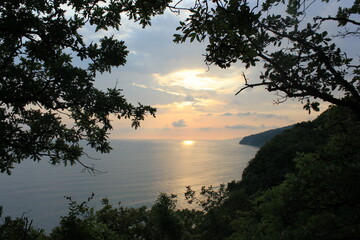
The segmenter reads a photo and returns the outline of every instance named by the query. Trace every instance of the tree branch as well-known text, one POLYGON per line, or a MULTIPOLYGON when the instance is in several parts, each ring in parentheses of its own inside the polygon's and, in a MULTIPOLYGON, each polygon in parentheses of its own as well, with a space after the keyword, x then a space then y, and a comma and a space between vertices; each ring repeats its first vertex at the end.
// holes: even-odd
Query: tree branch
POLYGON ((347 18, 332 17, 328 16, 330 17, 315 17, 314 19, 315 21, 320 20, 321 22, 325 21, 330 20, 341 22, 352 23, 352 24, 360 26, 360 22, 347 18))

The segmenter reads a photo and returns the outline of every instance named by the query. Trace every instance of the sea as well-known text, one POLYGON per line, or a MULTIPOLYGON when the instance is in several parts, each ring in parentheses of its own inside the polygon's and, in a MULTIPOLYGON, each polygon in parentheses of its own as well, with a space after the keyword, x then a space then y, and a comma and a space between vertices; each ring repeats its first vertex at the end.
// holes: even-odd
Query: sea
POLYGON ((222 183, 227 183, 233 180, 240 180, 244 169, 255 155, 259 148, 243 145, 239 145, 238 140, 232 140, 196 140, 192 141, 172 140, 111 140, 112 151, 108 154, 100 154, 86 147, 87 156, 81 158, 82 162, 90 166, 94 166, 98 173, 94 174, 85 170, 80 164, 74 166, 52 165, 45 159, 39 162, 26 160, 14 168, 11 175, 0 173, 0 204, 3 208, 2 218, 9 215, 13 218, 24 216, 33 220, 33 226, 43 229, 47 232, 59 224, 61 216, 67 216, 69 200, 65 197, 69 197, 80 203, 87 200, 94 192, 94 198, 90 201, 89 206, 99 209, 101 199, 106 198, 116 207, 119 202, 123 206, 130 207, 151 206, 156 200, 160 193, 174 194, 178 195, 178 208, 192 208, 184 201, 184 193, 189 185, 198 192, 202 186, 212 186, 216 188, 222 183))

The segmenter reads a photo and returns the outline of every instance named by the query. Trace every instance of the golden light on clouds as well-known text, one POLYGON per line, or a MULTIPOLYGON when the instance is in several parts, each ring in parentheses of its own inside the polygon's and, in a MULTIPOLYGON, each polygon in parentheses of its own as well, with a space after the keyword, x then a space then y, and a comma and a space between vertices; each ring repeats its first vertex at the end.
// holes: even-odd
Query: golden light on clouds
POLYGON ((137 87, 146 89, 150 89, 158 91, 167 93, 173 95, 182 96, 186 96, 185 94, 177 92, 171 91, 165 89, 153 87, 149 87, 143 84, 133 83, 132 84, 132 85, 137 87))
POLYGON ((180 108, 184 108, 184 107, 193 105, 193 102, 189 101, 184 101, 186 102, 181 102, 176 104, 176 107, 180 108))
POLYGON ((153 76, 158 83, 162 86, 176 86, 181 87, 192 90, 208 90, 215 91, 219 93, 234 93, 242 80, 242 76, 230 77, 225 79, 213 76, 209 72, 204 69, 184 69, 164 75, 157 74, 153 74, 153 76))
MULTIPOLYGON (((269 129, 275 127, 280 127, 301 121, 313 119, 315 114, 308 115, 306 111, 302 111, 302 103, 287 101, 286 103, 274 106, 273 102, 279 97, 269 93, 263 87, 248 89, 235 97, 235 93, 244 86, 243 72, 251 84, 259 81, 259 74, 263 69, 259 67, 247 69, 240 62, 227 69, 221 69, 215 66, 207 69, 203 62, 202 54, 206 46, 194 44, 186 45, 174 45, 171 40, 173 32, 169 27, 170 23, 174 24, 174 30, 178 25, 178 18, 172 18, 172 14, 164 15, 164 21, 155 21, 152 28, 144 31, 137 23, 128 22, 120 33, 113 31, 114 35, 120 34, 128 42, 130 51, 128 62, 125 68, 114 69, 111 75, 98 75, 100 89, 113 88, 115 79, 120 79, 119 84, 124 90, 125 97, 136 106, 138 102, 157 108, 156 119, 148 116, 137 130, 130 128, 132 122, 128 119, 119 121, 114 116, 110 118, 115 129, 111 134, 111 138, 152 139, 179 139, 180 146, 188 147, 195 146, 190 142, 199 139, 227 139, 240 137, 269 129)), ((88 42, 99 36, 89 35, 88 42)), ((327 109, 323 104, 323 109, 327 109)))
MULTIPOLYGON (((250 90, 240 96, 235 96, 236 92, 243 83, 243 76, 238 72, 242 69, 223 72, 211 69, 209 72, 204 69, 182 69, 168 73, 162 73, 152 74, 152 79, 131 84, 136 87, 139 92, 146 93, 149 89, 155 99, 159 96, 159 100, 151 106, 157 108, 157 115, 156 119, 148 118, 142 124, 140 129, 130 132, 130 130, 122 135, 112 135, 113 137, 130 138, 163 139, 192 139, 179 142, 183 147, 189 147, 194 146, 194 139, 226 139, 236 138, 274 128, 288 125, 294 122, 295 117, 294 113, 291 114, 292 118, 290 119, 286 117, 289 111, 284 105, 273 107, 272 100, 272 96, 263 95, 263 90, 250 90), (255 95, 257 97, 248 97, 255 95)), ((125 130, 125 125, 120 126, 125 130)))
POLYGON ((220 108, 222 109, 225 105, 226 107, 226 103, 222 101, 214 99, 207 99, 195 98, 194 101, 173 102, 173 103, 168 104, 164 104, 154 105, 161 113, 171 113, 184 114, 189 113, 194 114, 197 112, 202 113, 206 112, 210 112, 214 111, 211 109, 216 109, 220 108))

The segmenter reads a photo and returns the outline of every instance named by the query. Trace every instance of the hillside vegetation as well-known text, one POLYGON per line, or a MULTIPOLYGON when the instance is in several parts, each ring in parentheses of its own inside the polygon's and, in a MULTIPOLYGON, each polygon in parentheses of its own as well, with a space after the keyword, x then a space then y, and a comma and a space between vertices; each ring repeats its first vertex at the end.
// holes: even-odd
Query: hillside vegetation
POLYGON ((292 125, 284 127, 273 129, 255 134, 254 134, 247 136, 240 140, 239 144, 246 145, 254 146, 257 147, 261 147, 266 143, 272 139, 276 136, 280 134, 284 131, 293 127, 293 125, 292 125))
POLYGON ((69 198, 69 214, 63 217, 59 225, 49 235, 32 227, 29 220, 22 218, 13 220, 7 217, 0 227, 0 239, 114 239, 229 239, 254 239, 258 240, 301 239, 305 240, 334 239, 359 239, 360 233, 360 144, 360 119, 346 108, 332 107, 313 121, 300 123, 279 135, 264 145, 250 162, 243 174, 242 180, 232 182, 219 188, 205 187, 198 194, 188 187, 185 196, 192 205, 187 209, 177 209, 176 204, 176 197, 161 194, 151 208, 127 208, 120 206, 114 207, 104 198, 102 208, 96 211, 84 202, 79 204, 69 198))

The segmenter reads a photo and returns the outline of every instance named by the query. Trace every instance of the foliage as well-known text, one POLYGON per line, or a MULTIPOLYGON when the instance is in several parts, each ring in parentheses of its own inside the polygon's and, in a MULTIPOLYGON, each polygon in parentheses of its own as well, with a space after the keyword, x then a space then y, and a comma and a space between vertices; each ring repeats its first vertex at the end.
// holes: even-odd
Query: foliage
POLYGON ((98 221, 106 225, 110 229, 115 232, 120 239, 146 239, 146 237, 149 233, 149 221, 148 210, 145 206, 138 208, 126 208, 120 205, 120 202, 118 208, 115 208, 110 204, 108 199, 103 199, 102 203, 103 207, 98 211, 96 213, 96 217, 98 221))
MULTIPOLYGON (((216 225, 206 225, 211 219, 211 214, 206 213, 199 229, 202 230, 204 239, 357 239, 360 232, 360 198, 358 186, 353 184, 359 181, 360 143, 359 131, 360 123, 358 116, 349 109, 340 107, 332 107, 312 122, 299 124, 275 138, 262 148, 248 166, 241 181, 229 183, 224 195, 217 203, 213 211, 217 213, 216 219, 221 223, 222 236, 218 237, 214 231, 216 225), (206 235, 207 231, 212 234, 206 235)), ((203 199, 206 203, 211 203, 216 197, 212 199, 203 199)), ((212 196, 219 196, 221 190, 212 196)))
POLYGON ((228 197, 228 192, 227 192, 224 184, 220 184, 219 188, 215 188, 212 186, 206 187, 202 187, 200 191, 199 197, 194 190, 193 191, 189 185, 185 194, 188 203, 192 204, 194 203, 200 207, 201 207, 204 214, 204 217, 197 224, 198 230, 200 233, 201 239, 224 239, 229 233, 229 225, 231 218, 231 211, 225 207, 223 205, 228 197))
POLYGON ((69 211, 68 216, 62 217, 60 225, 53 230, 49 238, 58 240, 65 239, 120 239, 152 239, 156 240, 167 239, 196 239, 196 233, 193 228, 197 223, 197 221, 201 215, 199 211, 185 209, 181 210, 176 209, 176 196, 172 195, 160 194, 154 205, 149 209, 144 206, 137 208, 131 208, 123 207, 119 202, 119 207, 115 208, 110 204, 108 199, 102 199, 103 206, 100 210, 96 211, 88 205, 91 198, 87 201, 80 204, 70 198, 69 211))
POLYGON ((93 195, 87 201, 80 204, 68 197, 66 198, 70 201, 69 206, 69 215, 61 218, 60 225, 53 230, 51 235, 52 239, 61 240, 74 240, 91 239, 95 240, 110 239, 117 239, 116 234, 112 231, 106 225, 101 222, 97 221, 95 214, 94 208, 91 208, 86 204, 92 199, 93 195))
MULTIPOLYGON (((225 68, 240 60, 248 67, 255 66, 262 60, 264 70, 258 83, 249 83, 245 76, 245 87, 266 86, 269 91, 284 92, 284 98, 298 98, 305 102, 305 110, 318 110, 317 98, 339 105, 331 108, 314 121, 299 124, 265 144, 243 173, 243 180, 218 187, 202 187, 199 197, 189 186, 185 195, 188 201, 197 205, 196 209, 177 209, 175 196, 161 194, 152 207, 128 208, 121 206, 115 208, 104 198, 102 209, 96 210, 88 205, 91 198, 79 204, 70 198, 68 215, 62 217, 59 225, 47 237, 43 231, 32 228, 32 222, 25 217, 14 219, 5 216, 0 227, 0 239, 97 239, 268 239, 357 239, 360 234, 360 191, 359 187, 360 173, 360 119, 359 68, 358 61, 351 58, 352 54, 344 52, 335 43, 338 37, 349 40, 359 38, 359 1, 341 8, 333 16, 316 16, 313 20, 306 16, 315 0, 266 0, 251 7, 246 0, 197 0, 189 18, 178 28, 182 33, 175 36, 175 42, 208 40, 206 62, 225 68), (331 35, 323 29, 326 22, 335 22, 339 25, 337 36, 331 35), (282 14, 276 13, 285 6, 287 11, 282 14)), ((93 26, 95 32, 112 28, 119 29, 123 15, 138 22, 144 27, 150 24, 151 16, 162 13, 170 0, 114 0, 107 3, 101 0, 77 1, 16 0, 3 2, 0 7, 0 71, 0 170, 9 173, 14 164, 28 158, 39 160, 46 155, 52 163, 74 164, 83 153, 79 143, 82 139, 98 151, 105 152, 111 150, 106 137, 111 127, 110 116, 132 119, 132 127, 139 127, 146 114, 154 115, 156 110, 149 106, 128 104, 118 88, 101 91, 92 86, 96 75, 111 71, 111 68, 125 64, 127 51, 124 43, 111 36, 105 36, 97 42, 86 43, 79 30, 85 26, 93 26)), ((329 0, 322 0, 323 5, 329 0)))
POLYGON ((262 132, 244 137, 244 139, 243 137, 239 143, 239 144, 246 145, 255 146, 259 148, 261 147, 267 142, 272 139, 276 136, 280 134, 284 131, 293 127, 293 125, 289 125, 289 126, 273 129, 262 132))
MULTIPOLYGON (((265 86, 269 92, 276 92, 279 96, 279 103, 289 98, 296 98, 305 102, 304 108, 309 111, 319 109, 319 103, 313 100, 317 98, 341 106, 348 106, 360 115, 360 86, 359 65, 357 49, 341 50, 337 45, 339 39, 346 44, 357 42, 360 35, 358 18, 360 2, 356 0, 349 7, 349 1, 340 1, 344 7, 340 7, 337 13, 325 12, 332 15, 311 17, 312 7, 321 1, 303 0, 293 0, 289 1, 277 0, 251 1, 243 0, 197 0, 195 4, 190 10, 190 16, 176 29, 181 32, 174 35, 174 41, 178 43, 185 42, 187 39, 201 41, 207 40, 206 56, 205 61, 209 64, 215 64, 223 68, 227 68, 237 61, 244 63, 246 68, 255 66, 262 62, 264 71, 260 74, 260 82, 250 83, 244 74, 245 85, 238 93, 248 88, 259 86, 265 86), (337 27, 333 24, 331 29, 325 25, 329 23, 338 23, 337 27), (332 35, 328 30, 334 30, 332 35)), ((327 8, 328 0, 321 0, 322 4, 327 8)))
POLYGON ((360 152, 358 147, 360 143, 360 138, 357 133, 360 129, 360 122, 345 109, 334 109, 326 114, 331 117, 327 123, 327 129, 331 134, 327 142, 320 150, 315 153, 300 154, 295 158, 296 166, 295 171, 287 175, 285 181, 276 187, 270 188, 263 194, 255 199, 254 210, 257 214, 247 218, 241 218, 246 225, 242 227, 236 235, 246 239, 254 238, 261 239, 357 239, 360 233, 360 190, 358 184, 353 184, 360 180, 359 172, 360 152))
POLYGON ((151 234, 153 239, 183 239, 182 236, 182 225, 179 216, 178 217, 175 211, 176 203, 173 199, 177 197, 173 195, 169 197, 165 194, 160 194, 156 202, 152 208, 150 214, 152 225, 151 234))
POLYGON ((264 239, 268 240, 289 239, 307 240, 312 239, 357 239, 360 234, 360 189, 358 183, 360 179, 360 134, 360 119, 351 109, 340 107, 332 107, 313 121, 297 125, 272 140, 262 148, 248 166, 241 181, 229 183, 227 189, 224 184, 217 187, 203 187, 198 193, 188 186, 185 196, 189 203, 196 205, 191 209, 178 209, 176 205, 176 196, 160 195, 152 207, 127 208, 120 205, 115 209, 106 198, 102 202, 103 206, 97 211, 87 205, 91 198, 80 204, 70 198, 68 215, 62 217, 59 226, 55 228, 49 236, 45 236, 41 231, 32 228, 28 220, 23 218, 12 220, 8 217, 0 227, 0 237, 7 239, 19 239, 25 231, 27 239, 122 239, 191 239, 197 240, 242 239, 264 239))
POLYGON ((126 62, 127 51, 124 42, 104 34, 107 29, 120 29, 122 16, 138 22, 144 27, 150 24, 150 17, 164 12, 167 1, 148 1, 116 0, 108 2, 103 0, 80 1, 70 0, 53 1, 47 0, 12 0, 2 2, 0 6, 0 74, 1 78, 0 93, 0 171, 10 174, 14 164, 28 158, 38 161, 45 156, 49 157, 52 164, 75 164, 83 153, 79 141, 84 140, 97 151, 108 152, 111 148, 107 141, 108 131, 112 129, 110 117, 115 115, 118 119, 127 118, 132 120, 132 127, 139 127, 146 114, 155 115, 155 109, 141 104, 137 106, 128 103, 118 88, 102 91, 95 88, 93 83, 97 74, 110 72, 112 67, 123 66, 126 62), (87 42, 81 32, 84 26, 105 35, 97 42, 87 42))
POLYGON ((229 186, 232 188, 237 188, 237 184, 242 188, 250 195, 277 185, 281 183, 285 178, 286 174, 294 171, 295 165, 293 161, 297 154, 304 152, 309 153, 318 151, 325 143, 329 133, 324 127, 325 122, 323 122, 320 118, 311 122, 304 122, 297 124, 290 130, 285 131, 280 135, 277 136, 267 143, 259 150, 243 172, 241 181, 237 183, 234 182, 229 186), (272 161, 268 161, 270 157, 272 161))
MULTIPOLYGON (((7 240, 43 240, 48 239, 45 235, 43 230, 38 230, 34 229, 32 225, 33 221, 28 219, 28 218, 23 215, 21 218, 17 218, 13 220, 8 216, 7 216, 1 220, 4 222, 0 225, 0 239, 7 240)), ((2 207, 0 207, 0 217, 2 217, 2 207)))

